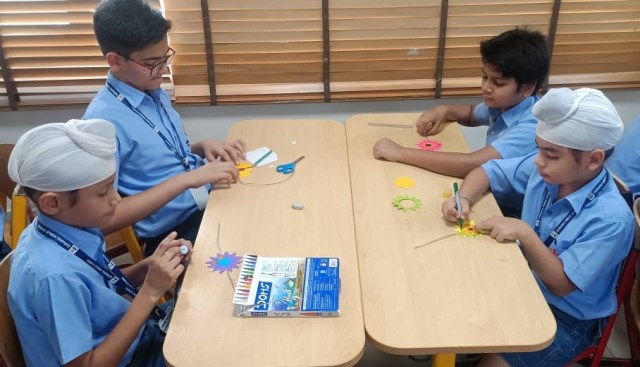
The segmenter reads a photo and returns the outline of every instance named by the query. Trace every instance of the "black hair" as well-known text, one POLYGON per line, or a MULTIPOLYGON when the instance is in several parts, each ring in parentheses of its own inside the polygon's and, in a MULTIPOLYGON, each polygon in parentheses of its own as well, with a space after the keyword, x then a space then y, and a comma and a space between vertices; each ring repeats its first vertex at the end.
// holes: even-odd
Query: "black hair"
MULTIPOLYGON (((568 148, 572 155, 576 163, 580 163, 580 160, 582 155, 585 151, 580 150, 572 148, 568 148)), ((604 157, 603 162, 605 161, 613 154, 615 147, 610 148, 604 151, 604 157)))
POLYGON ((132 52, 138 51, 161 41, 171 28, 171 22, 165 18, 160 11, 151 7, 146 0, 103 0, 96 9, 93 18, 93 28, 99 45, 104 56, 109 52, 114 52, 129 58, 132 52))
POLYGON ((518 90, 525 84, 535 83, 533 95, 541 88, 547 76, 549 69, 550 60, 547 42, 542 33, 525 29, 516 28, 502 33, 494 37, 480 43, 480 48, 483 64, 488 64, 495 67, 507 78, 513 77, 516 81, 518 86, 518 90))
MULTIPOLYGON (((35 203, 38 207, 39 210, 40 208, 38 202, 39 197, 42 193, 43 192, 29 187, 23 186, 22 188, 25 193, 29 199, 35 203)), ((79 189, 75 189, 77 190, 72 190, 68 191, 70 199, 70 206, 72 206, 76 205, 79 199, 78 198, 79 189)))

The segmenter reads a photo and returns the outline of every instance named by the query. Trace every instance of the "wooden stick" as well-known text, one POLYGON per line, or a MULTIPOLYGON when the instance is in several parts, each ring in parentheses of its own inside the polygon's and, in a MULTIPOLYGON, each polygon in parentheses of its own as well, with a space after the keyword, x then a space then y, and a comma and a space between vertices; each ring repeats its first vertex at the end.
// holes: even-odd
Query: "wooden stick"
MULTIPOLYGON (((216 245, 218 249, 219 252, 222 253, 222 250, 219 242, 221 226, 221 224, 219 221, 218 226, 218 231, 216 241, 216 245)), ((230 275, 230 272, 227 272, 227 275, 231 286, 235 293, 235 286, 233 281, 230 275)))
POLYGON ((385 127, 402 128, 411 128, 414 126, 412 125, 399 124, 385 123, 381 123, 369 122, 368 125, 369 126, 385 127))
POLYGON ((439 241, 456 235, 458 234, 454 232, 454 233, 447 234, 436 238, 429 241, 425 243, 414 247, 414 249, 418 249, 420 248, 439 241))

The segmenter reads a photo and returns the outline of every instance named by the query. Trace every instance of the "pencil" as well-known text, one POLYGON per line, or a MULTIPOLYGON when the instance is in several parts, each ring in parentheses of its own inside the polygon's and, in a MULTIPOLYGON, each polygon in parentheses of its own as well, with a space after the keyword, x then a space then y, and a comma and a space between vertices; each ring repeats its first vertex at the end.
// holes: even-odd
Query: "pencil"
POLYGON ((459 225, 462 226, 464 222, 461 216, 461 207, 460 196, 457 182, 454 182, 453 185, 454 192, 456 205, 457 208, 458 222, 459 225))

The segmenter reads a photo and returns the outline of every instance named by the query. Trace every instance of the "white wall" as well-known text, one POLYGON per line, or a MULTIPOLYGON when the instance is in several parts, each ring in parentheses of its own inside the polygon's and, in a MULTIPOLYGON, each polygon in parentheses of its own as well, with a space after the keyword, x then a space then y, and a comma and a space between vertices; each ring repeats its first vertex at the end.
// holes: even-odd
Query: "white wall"
MULTIPOLYGON (((451 98, 453 99, 360 102, 314 103, 302 103, 232 106, 196 106, 188 107, 182 106, 177 108, 184 120, 187 132, 192 142, 207 138, 223 139, 231 125, 239 121, 250 119, 290 118, 295 119, 331 119, 343 122, 351 115, 365 113, 402 112, 419 112, 441 103, 478 103, 480 98, 451 98)), ((19 136, 29 129, 43 123, 65 121, 71 118, 81 118, 85 109, 57 109, 52 110, 0 112, 0 143, 15 143, 19 136)), ((640 89, 630 91, 611 91, 606 93, 616 106, 624 122, 629 123, 640 114, 640 89)), ((472 129, 463 129, 472 151, 484 146, 484 130, 472 129)))

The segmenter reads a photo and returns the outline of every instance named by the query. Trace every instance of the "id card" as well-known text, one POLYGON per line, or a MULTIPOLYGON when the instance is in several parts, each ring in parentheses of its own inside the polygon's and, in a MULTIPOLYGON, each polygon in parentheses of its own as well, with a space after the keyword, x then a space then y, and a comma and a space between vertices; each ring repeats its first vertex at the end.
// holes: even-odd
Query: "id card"
POLYGON ((204 210, 207 204, 209 198, 209 194, 205 186, 200 186, 202 187, 194 188, 190 188, 189 190, 199 210, 204 210))

